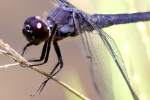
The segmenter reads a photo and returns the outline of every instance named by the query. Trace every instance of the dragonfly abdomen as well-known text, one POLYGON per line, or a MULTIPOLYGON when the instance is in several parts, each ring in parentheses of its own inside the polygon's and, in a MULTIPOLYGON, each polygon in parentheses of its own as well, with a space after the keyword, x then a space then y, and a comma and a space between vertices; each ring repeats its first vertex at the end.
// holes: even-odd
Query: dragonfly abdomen
POLYGON ((147 21, 150 20, 150 12, 141 12, 137 13, 133 13, 127 14, 129 13, 119 14, 95 14, 91 16, 92 18, 97 20, 97 25, 98 23, 101 27, 101 28, 105 27, 109 27, 109 26, 121 24, 132 23, 143 21, 147 21))

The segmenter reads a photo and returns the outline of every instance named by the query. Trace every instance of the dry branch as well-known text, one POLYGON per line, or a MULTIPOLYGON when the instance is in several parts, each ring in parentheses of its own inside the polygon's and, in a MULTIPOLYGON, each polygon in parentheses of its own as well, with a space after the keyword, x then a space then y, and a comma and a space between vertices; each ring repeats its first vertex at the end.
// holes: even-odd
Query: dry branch
MULTIPOLYGON (((4 66, 0 66, 0 68, 7 68, 12 66, 19 65, 22 67, 27 68, 29 68, 47 77, 49 77, 49 74, 45 72, 40 70, 36 67, 32 66, 34 67, 30 67, 28 66, 33 65, 29 62, 18 53, 7 44, 5 43, 1 40, 0 41, 0 48, 3 48, 1 49, 0 50, 0 54, 6 55, 7 56, 11 58, 16 62, 18 63, 3 65, 4 66)), ((90 100, 90 99, 86 97, 72 88, 68 85, 61 81, 55 78, 52 78, 53 82, 54 81, 65 88, 66 89, 78 97, 83 100, 90 100)))

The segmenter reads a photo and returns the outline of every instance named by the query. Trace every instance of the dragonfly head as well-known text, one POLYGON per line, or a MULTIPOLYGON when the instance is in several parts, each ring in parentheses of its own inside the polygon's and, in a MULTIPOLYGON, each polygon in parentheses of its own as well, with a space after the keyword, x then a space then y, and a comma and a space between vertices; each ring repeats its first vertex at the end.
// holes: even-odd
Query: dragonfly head
POLYGON ((39 16, 31 16, 33 17, 29 17, 25 20, 24 25, 22 30, 23 34, 29 42, 35 45, 37 45, 43 41, 46 41, 49 37, 49 30, 47 25, 43 22, 39 16))

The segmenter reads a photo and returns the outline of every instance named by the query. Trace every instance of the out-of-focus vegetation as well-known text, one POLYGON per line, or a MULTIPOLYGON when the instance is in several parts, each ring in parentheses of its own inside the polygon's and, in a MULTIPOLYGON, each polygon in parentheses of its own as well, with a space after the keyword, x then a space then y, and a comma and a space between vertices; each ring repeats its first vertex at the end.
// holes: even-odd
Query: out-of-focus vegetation
MULTIPOLYGON (((109 27, 104 29, 104 31, 108 33, 116 42, 122 55, 131 83, 136 92, 140 99, 141 100, 149 100, 150 98, 150 85, 149 87, 150 81, 149 74, 150 70, 149 65, 150 67, 150 39, 149 26, 149 22, 140 22, 138 23, 130 24, 126 24, 109 27)), ((107 14, 128 13, 142 12, 149 11, 150 1, 150 0, 145 0, 144 2, 141 0, 81 0, 83 1, 77 0, 71 0, 73 4, 85 11, 91 13, 103 13, 107 14)), ((105 58, 106 62, 110 65, 110 71, 112 74, 112 79, 113 79, 112 83, 113 91, 115 96, 115 100, 132 100, 132 97, 125 82, 117 68, 114 63, 110 58, 105 58)), ((74 75, 70 76, 71 80, 74 78, 75 74, 74 72, 74 75)), ((80 84, 84 85, 84 82, 80 84)))

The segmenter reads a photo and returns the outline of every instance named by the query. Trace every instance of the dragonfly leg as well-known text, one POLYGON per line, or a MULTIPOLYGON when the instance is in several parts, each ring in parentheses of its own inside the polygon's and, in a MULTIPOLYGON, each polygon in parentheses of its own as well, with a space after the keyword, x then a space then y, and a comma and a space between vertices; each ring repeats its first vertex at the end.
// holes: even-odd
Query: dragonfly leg
MULTIPOLYGON (((49 57, 50 47, 51 49, 51 44, 48 44, 47 48, 46 49, 47 52, 44 52, 46 53, 41 56, 45 55, 45 57, 44 59, 43 57, 44 61, 39 63, 30 65, 30 67, 35 66, 43 65, 43 64, 47 63, 49 57)), ((30 61, 30 60, 29 59, 29 61, 30 61)))
POLYGON ((25 52, 29 46, 33 45, 33 43, 30 43, 26 44, 26 45, 23 49, 21 55, 23 56, 25 52))
MULTIPOLYGON (((34 64, 29 67, 42 65, 44 64, 48 61, 50 49, 51 45, 49 43, 46 49, 47 53, 46 51, 46 57, 44 58, 44 62, 38 64, 34 64)), ((40 94, 46 85, 46 84, 50 78, 47 78, 46 80, 42 82, 42 83, 32 96, 37 95, 35 94, 40 94)), ((43 48, 44 48, 44 47, 43 46, 43 48)), ((44 51, 43 50, 43 52, 44 52, 44 51)))
POLYGON ((54 67, 50 73, 51 78, 52 77, 56 75, 63 67, 63 62, 60 49, 58 44, 57 41, 58 40, 54 41, 53 42, 54 48, 57 56, 58 58, 58 62, 57 63, 54 67))
POLYGON ((45 43, 44 43, 41 55, 39 59, 35 59, 27 60, 30 62, 39 62, 43 60, 44 60, 45 55, 46 55, 48 44, 45 40, 45 43))
POLYGON ((33 95, 33 96, 38 93, 40 94, 46 85, 49 80, 54 76, 61 70, 63 66, 63 62, 61 54, 60 49, 58 45, 57 41, 55 41, 53 42, 54 48, 55 50, 58 58, 58 62, 57 63, 54 67, 50 73, 50 76, 45 80, 44 80, 38 89, 33 95))

